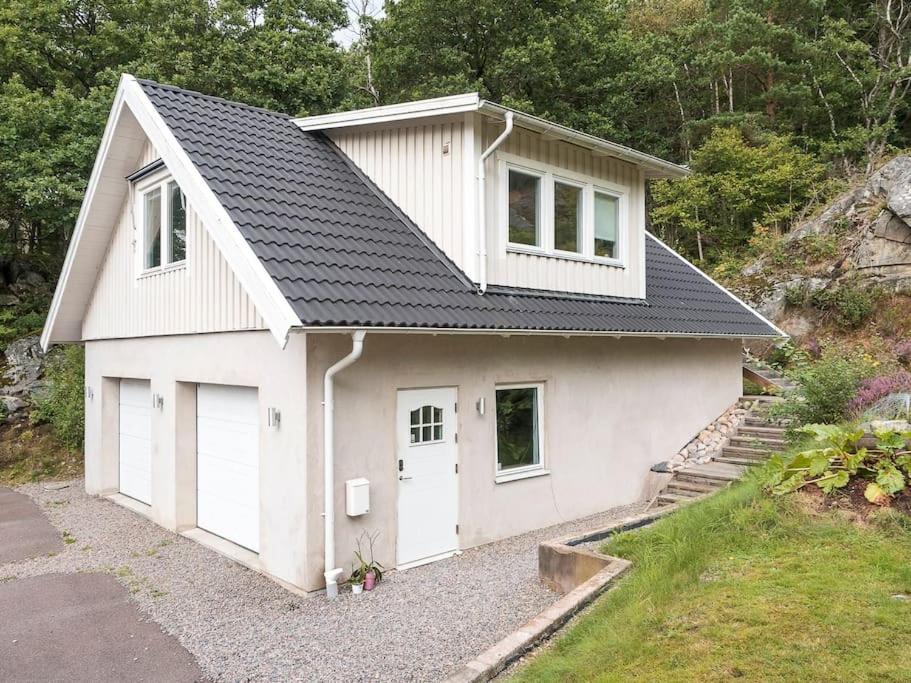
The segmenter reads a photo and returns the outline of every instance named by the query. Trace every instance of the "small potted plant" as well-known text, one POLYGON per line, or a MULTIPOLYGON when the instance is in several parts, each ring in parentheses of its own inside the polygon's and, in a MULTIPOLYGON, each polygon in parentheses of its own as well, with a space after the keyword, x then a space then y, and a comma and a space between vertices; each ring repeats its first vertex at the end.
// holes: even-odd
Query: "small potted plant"
POLYGON ((364 589, 368 591, 372 591, 377 583, 382 579, 384 567, 378 562, 374 560, 373 550, 375 541, 380 532, 372 535, 364 531, 358 539, 357 544, 358 548, 355 554, 359 566, 358 571, 363 578, 364 585, 364 589), (365 539, 369 549, 369 560, 365 560, 362 544, 365 539))
POLYGON ((353 594, 358 595, 362 593, 364 589, 365 579, 365 572, 363 564, 354 568, 353 568, 348 580, 353 594))

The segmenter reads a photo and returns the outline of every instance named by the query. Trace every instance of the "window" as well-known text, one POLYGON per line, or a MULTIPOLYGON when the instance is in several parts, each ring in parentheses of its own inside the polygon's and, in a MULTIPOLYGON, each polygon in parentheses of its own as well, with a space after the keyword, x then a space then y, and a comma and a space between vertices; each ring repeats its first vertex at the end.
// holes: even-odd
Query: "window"
POLYGON ((541 385, 528 385, 526 386, 505 386, 496 388, 497 475, 542 470, 541 445, 541 385))
POLYGON ((582 230, 582 201, 583 191, 581 187, 562 182, 554 181, 554 248, 560 251, 580 253, 583 241, 582 230))
POLYGON ((541 246, 540 215, 540 191, 541 179, 534 175, 510 169, 509 174, 508 201, 509 241, 516 244, 536 246, 541 246))
POLYGON ((609 258, 618 258, 617 242, 619 215, 619 203, 617 197, 595 191, 594 236, 594 255, 609 258))
POLYGON ((161 190, 157 188, 145 193, 144 198, 144 266, 147 269, 159 266, 161 257, 161 190))
POLYGON ((413 445, 443 441, 443 413, 442 409, 428 404, 410 412, 410 443, 413 445))
POLYGON ((186 260, 186 220, 185 199, 176 182, 171 181, 168 185, 169 206, 168 229, 169 242, 168 262, 172 263, 186 260))
POLYGON ((162 267, 186 261, 186 199, 175 181, 160 177, 143 183, 139 193, 141 193, 142 257, 142 270, 152 270, 162 267))
POLYGON ((500 152, 500 212, 503 238, 508 252, 526 253, 624 267, 625 243, 629 212, 628 207, 629 188, 566 170, 552 168, 543 163, 500 152))

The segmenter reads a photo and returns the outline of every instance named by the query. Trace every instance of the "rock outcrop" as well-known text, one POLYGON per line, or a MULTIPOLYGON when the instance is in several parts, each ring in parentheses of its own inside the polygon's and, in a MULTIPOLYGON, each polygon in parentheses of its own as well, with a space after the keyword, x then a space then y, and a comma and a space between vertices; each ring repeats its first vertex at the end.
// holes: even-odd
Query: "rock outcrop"
POLYGON ((37 336, 28 336, 17 340, 8 345, 5 350, 6 367, 3 373, 3 383, 0 387, 0 402, 5 408, 8 415, 24 409, 29 405, 31 395, 40 389, 43 384, 42 380, 44 369, 44 356, 37 336))
POLYGON ((794 319, 785 322, 788 291, 800 289, 810 295, 848 280, 857 287, 876 287, 899 294, 911 295, 911 156, 902 155, 894 158, 880 168, 862 184, 843 193, 818 214, 804 221, 785 236, 785 249, 796 256, 783 266, 766 256, 743 269, 743 278, 764 283, 747 294, 762 314, 776 321, 785 323, 785 329, 793 334, 805 334, 813 324, 799 315, 790 316, 794 319), (827 240, 836 245, 836 254, 813 267, 797 268, 799 254, 814 240, 827 240))

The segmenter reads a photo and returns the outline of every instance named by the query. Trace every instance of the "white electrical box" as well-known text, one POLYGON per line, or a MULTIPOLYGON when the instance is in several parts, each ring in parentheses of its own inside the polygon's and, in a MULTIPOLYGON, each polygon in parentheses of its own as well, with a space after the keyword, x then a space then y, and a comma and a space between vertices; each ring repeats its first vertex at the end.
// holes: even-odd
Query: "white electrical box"
POLYGON ((369 513, 370 509, 370 504, 369 481, 365 478, 358 478, 345 481, 346 493, 346 514, 349 516, 358 516, 369 513))

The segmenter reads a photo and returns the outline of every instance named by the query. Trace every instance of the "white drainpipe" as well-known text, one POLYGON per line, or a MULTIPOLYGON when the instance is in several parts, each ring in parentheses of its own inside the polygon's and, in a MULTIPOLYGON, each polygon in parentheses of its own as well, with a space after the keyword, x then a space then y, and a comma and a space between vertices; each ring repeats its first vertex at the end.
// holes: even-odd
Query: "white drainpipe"
POLYGON ((485 164, 487 159, 513 131, 513 112, 509 111, 505 113, 505 129, 481 155, 478 164, 477 176, 478 236, 478 254, 479 258, 478 269, 479 280, 478 293, 485 294, 487 287, 487 257, 486 202, 486 173, 485 164))
POLYGON ((344 569, 335 566, 334 517, 334 377, 337 373, 356 362, 362 354, 366 330, 358 330, 353 333, 352 349, 349 354, 327 369, 324 378, 324 437, 323 441, 324 465, 324 571, 327 598, 332 599, 338 596, 338 579, 344 569))

